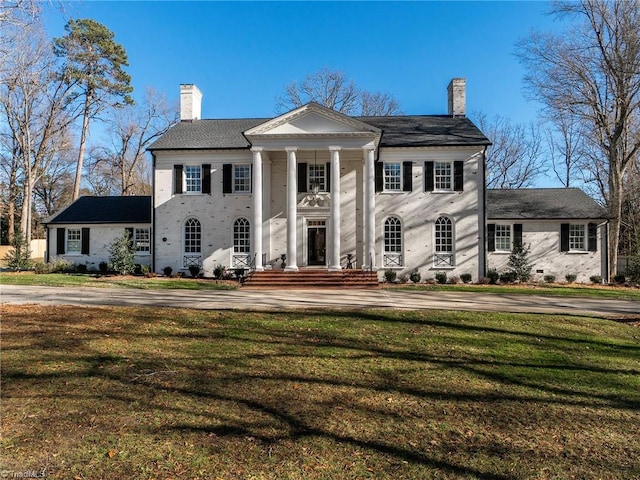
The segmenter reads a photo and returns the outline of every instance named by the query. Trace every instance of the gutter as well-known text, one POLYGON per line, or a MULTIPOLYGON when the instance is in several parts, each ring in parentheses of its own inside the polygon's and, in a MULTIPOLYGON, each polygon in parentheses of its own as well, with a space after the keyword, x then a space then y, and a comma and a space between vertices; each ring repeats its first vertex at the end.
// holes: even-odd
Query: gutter
POLYGON ((156 271, 155 264, 156 266, 155 250, 156 228, 155 205, 155 181, 156 161, 156 157, 153 151, 148 150, 152 157, 152 172, 151 185, 152 189, 151 196, 151 213, 150 211, 151 216, 152 234, 150 239, 151 259, 151 273, 156 271))

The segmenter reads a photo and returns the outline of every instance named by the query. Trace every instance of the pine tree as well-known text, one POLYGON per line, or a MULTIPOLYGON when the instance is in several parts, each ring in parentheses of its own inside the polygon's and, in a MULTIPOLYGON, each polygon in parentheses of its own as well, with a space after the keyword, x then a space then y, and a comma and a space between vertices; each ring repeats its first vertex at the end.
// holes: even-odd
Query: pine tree
POLYGON ((530 246, 524 246, 520 244, 515 244, 509 257, 508 264, 509 269, 516 279, 522 282, 526 282, 530 280, 533 267, 529 261, 530 246))
POLYGON ((109 246, 108 250, 110 255, 109 260, 114 271, 122 275, 127 275, 133 273, 135 269, 135 249, 129 232, 125 230, 122 235, 116 238, 109 246))
POLYGON ((105 26, 91 19, 72 20, 65 25, 66 36, 54 39, 54 52, 66 60, 61 73, 63 79, 76 89, 75 98, 82 103, 82 115, 83 119, 73 196, 73 201, 78 198, 82 174, 83 160, 90 119, 94 118, 106 107, 116 107, 134 103, 129 93, 132 93, 131 78, 122 68, 128 65, 127 55, 123 46, 114 41, 114 34, 105 26))

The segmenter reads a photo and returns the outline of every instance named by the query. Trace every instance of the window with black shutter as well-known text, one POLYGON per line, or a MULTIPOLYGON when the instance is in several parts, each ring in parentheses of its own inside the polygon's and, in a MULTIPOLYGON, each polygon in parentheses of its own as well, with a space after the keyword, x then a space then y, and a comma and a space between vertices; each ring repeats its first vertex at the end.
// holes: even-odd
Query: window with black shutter
POLYGON ((513 227, 513 231, 514 237, 513 242, 513 246, 523 246, 523 225, 521 224, 514 224, 513 227))
POLYGON ((463 191, 464 179, 463 180, 464 161, 454 161, 454 190, 459 192, 463 191))
POLYGON ((424 175, 425 177, 425 192, 434 192, 434 161, 426 161, 424 165, 425 167, 424 175))
POLYGON ((223 164, 223 194, 231 194, 233 191, 233 168, 232 164, 223 164))
POLYGON ((307 178, 307 163, 302 162, 297 164, 297 193, 305 193, 308 191, 307 178))
POLYGON ((65 228, 57 228, 56 231, 56 254, 59 255, 64 255, 65 253, 65 247, 66 235, 65 228))
POLYGON ((90 252, 90 229, 88 228, 82 228, 81 231, 81 254, 86 254, 87 256, 90 252))
POLYGON ((403 192, 411 192, 412 190, 413 176, 412 172, 413 162, 409 161, 405 161, 403 164, 403 192))
POLYGON ((202 194, 211 194, 211 164, 202 164, 202 194))
POLYGON ((487 227, 487 249, 490 253, 495 251, 495 224, 488 224, 487 227))
POLYGON ((562 223, 561 226, 561 230, 560 249, 563 253, 569 251, 569 234, 570 224, 566 223, 562 223))
POLYGON ((597 224, 593 223, 589 223, 588 226, 588 251, 594 252, 597 251, 597 224))
POLYGON ((383 176, 384 163, 382 162, 376 162, 375 165, 375 191, 378 192, 382 192, 384 188, 384 174, 383 176))
POLYGON ((174 165, 174 194, 183 194, 183 165, 174 165))

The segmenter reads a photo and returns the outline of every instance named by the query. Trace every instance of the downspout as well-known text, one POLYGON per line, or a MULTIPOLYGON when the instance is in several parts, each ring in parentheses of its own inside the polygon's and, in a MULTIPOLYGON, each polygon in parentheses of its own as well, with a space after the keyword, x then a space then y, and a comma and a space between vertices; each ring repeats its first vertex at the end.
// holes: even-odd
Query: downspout
POLYGON ((155 178, 156 158, 154 154, 150 151, 152 158, 152 175, 151 184, 152 188, 151 197, 151 211, 152 231, 150 249, 151 247, 151 271, 156 272, 155 244, 156 234, 156 228, 155 205, 155 178))
POLYGON ((485 146, 483 151, 482 160, 482 171, 481 175, 482 179, 483 204, 482 237, 482 265, 481 278, 486 277, 487 273, 487 233, 487 197, 486 174, 486 157, 488 146, 485 146))
POLYGON ((603 248, 604 252, 604 264, 605 262, 604 269, 605 273, 604 277, 606 280, 607 284, 610 283, 609 270, 609 249, 608 251, 609 245, 609 219, 604 224, 605 235, 603 248))
POLYGON ((49 248, 50 230, 48 226, 49 225, 45 225, 46 230, 45 257, 45 263, 49 263, 49 248))

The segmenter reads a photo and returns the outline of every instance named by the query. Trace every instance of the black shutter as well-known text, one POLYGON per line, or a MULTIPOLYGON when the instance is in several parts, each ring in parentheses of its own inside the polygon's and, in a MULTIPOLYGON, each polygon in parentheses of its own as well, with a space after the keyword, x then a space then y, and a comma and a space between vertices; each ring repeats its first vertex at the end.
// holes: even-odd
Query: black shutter
POLYGON ((250 189, 250 192, 253 193, 253 183, 254 179, 253 172, 253 164, 251 164, 250 167, 250 181, 249 185, 250 189))
POLYGON ((487 241, 487 249, 490 253, 495 251, 495 224, 488 224, 487 227, 488 236, 487 241))
POLYGON ((375 191, 378 192, 382 192, 384 188, 384 178, 383 174, 384 164, 383 162, 376 162, 375 165, 375 191))
POLYGON ((90 228, 82 228, 81 231, 81 254, 89 255, 90 251, 90 228))
POLYGON ((183 192, 183 166, 181 165, 174 165, 174 194, 182 194, 183 192))
POLYGON ((331 163, 329 162, 330 163, 326 163, 325 170, 325 174, 326 192, 330 194, 331 188, 331 163))
POLYGON ((425 191, 430 192, 434 191, 434 161, 425 161, 425 169, 424 173, 425 177, 425 191))
POLYGON ((232 168, 232 164, 223 164, 223 193, 228 194, 232 193, 233 173, 232 168))
POLYGON ((463 177, 464 161, 454 161, 454 191, 463 191, 463 177))
POLYGON ((128 236, 129 240, 132 245, 134 244, 134 228, 130 227, 125 228, 125 230, 128 234, 128 236))
POLYGON ((412 172, 413 162, 409 161, 405 161, 402 166, 403 172, 403 192, 411 192, 412 190, 413 175, 412 172))
POLYGON ((521 224, 514 224, 513 227, 514 240, 513 241, 513 246, 522 246, 523 244, 523 225, 521 224))
POLYGON ((211 164, 202 164, 202 194, 211 194, 211 164))
POLYGON ((307 163, 298 163, 297 170, 297 193, 305 193, 308 191, 307 178, 307 163))
POLYGON ((58 255, 64 255, 65 253, 65 247, 66 233, 65 228, 57 228, 56 231, 57 238, 56 253, 58 255))
POLYGON ((560 250, 564 252, 569 251, 569 232, 570 228, 568 223, 562 223, 561 226, 561 233, 560 250))
POLYGON ((589 223, 588 226, 588 251, 594 252, 597 251, 597 224, 593 223, 589 223))

